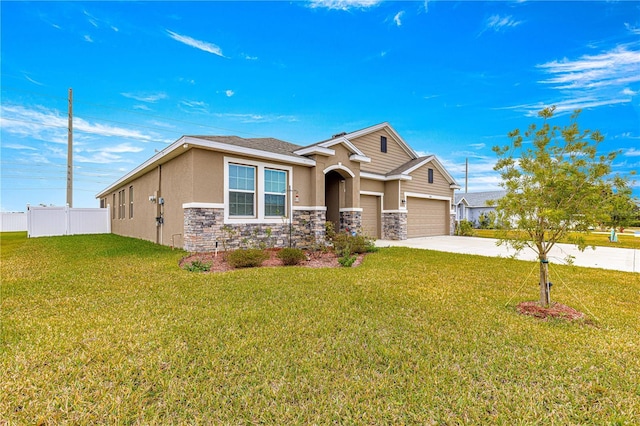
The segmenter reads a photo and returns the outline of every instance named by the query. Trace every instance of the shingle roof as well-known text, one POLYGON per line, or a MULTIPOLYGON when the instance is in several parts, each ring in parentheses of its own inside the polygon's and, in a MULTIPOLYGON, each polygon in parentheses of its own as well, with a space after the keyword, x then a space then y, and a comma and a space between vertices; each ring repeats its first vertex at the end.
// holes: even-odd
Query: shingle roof
POLYGON ((274 138, 243 138, 236 136, 190 136, 190 137, 238 146, 241 147, 255 149, 274 153, 299 156, 293 152, 302 148, 302 146, 294 144, 274 138))
POLYGON ((505 196, 507 191, 502 190, 498 191, 477 192, 471 193, 455 193, 455 204, 457 204, 464 198, 469 206, 470 207, 486 207, 491 200, 496 201, 505 196))

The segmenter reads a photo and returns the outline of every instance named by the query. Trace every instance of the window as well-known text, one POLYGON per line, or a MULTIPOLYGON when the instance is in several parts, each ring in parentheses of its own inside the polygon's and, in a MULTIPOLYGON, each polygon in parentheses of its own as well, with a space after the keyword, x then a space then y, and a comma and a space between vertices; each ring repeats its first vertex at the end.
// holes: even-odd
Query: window
POLYGON ((265 169, 264 174, 265 211, 265 216, 273 217, 276 216, 281 217, 286 215, 285 199, 286 197, 286 172, 281 170, 265 169))
POLYGON ((255 177, 256 167, 234 164, 229 164, 229 216, 242 216, 255 217, 255 190, 256 184, 255 177))
POLYGON ((428 171, 428 183, 432 184, 434 181, 434 176, 433 169, 429 168, 428 171))
POLYGON ((114 192, 112 199, 113 197, 112 204, 112 219, 115 219, 116 217, 116 195, 114 192))
POLYGON ((133 186, 130 186, 129 189, 129 218, 132 219, 133 217, 134 208, 133 201, 133 186))
POLYGON ((224 181, 224 217, 225 223, 281 223, 283 217, 289 217, 291 207, 288 192, 292 184, 292 167, 290 166, 238 158, 224 157, 225 166, 224 181))
POLYGON ((380 145, 380 149, 382 153, 386 153, 387 151, 387 139, 385 136, 381 136, 380 145))
POLYGON ((119 203, 118 216, 119 219, 124 219, 125 217, 125 191, 124 189, 118 192, 118 199, 119 203))

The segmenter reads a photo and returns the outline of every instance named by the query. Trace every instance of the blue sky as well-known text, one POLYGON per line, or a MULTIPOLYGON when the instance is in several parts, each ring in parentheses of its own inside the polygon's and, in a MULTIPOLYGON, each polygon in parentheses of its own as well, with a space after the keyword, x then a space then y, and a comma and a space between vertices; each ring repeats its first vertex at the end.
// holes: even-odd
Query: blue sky
POLYGON ((67 93, 74 88, 74 207, 97 207, 96 193, 182 135, 237 135, 243 137, 274 137, 304 146, 343 131, 355 131, 387 120, 418 153, 435 154, 464 188, 465 159, 469 158, 469 191, 498 190, 499 176, 492 170, 496 158, 490 147, 508 142, 507 132, 530 125, 542 106, 557 105, 556 124, 565 124, 572 109, 582 108, 581 126, 600 130, 606 137, 602 151, 621 150, 614 171, 624 174, 640 169, 640 2, 462 1, 398 2, 318 0, 303 2, 1 2, 1 210, 24 211, 26 204, 64 205, 66 198, 67 93))

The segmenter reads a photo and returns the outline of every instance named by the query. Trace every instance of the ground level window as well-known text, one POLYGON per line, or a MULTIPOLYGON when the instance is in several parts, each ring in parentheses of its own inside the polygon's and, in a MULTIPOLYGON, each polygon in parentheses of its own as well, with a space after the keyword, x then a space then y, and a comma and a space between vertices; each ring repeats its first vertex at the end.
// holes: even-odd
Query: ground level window
POLYGON ((256 168, 252 166, 247 166, 235 164, 229 164, 229 216, 247 216, 251 217, 255 216, 255 208, 256 168))
POLYGON ((285 171, 269 169, 265 169, 264 173, 265 211, 265 217, 286 216, 286 188, 287 176, 285 171))

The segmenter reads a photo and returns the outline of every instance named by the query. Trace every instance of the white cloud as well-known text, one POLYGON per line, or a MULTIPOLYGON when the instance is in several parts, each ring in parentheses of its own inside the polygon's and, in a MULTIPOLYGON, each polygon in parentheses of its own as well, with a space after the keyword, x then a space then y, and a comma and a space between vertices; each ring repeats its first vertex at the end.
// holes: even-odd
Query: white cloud
POLYGON ((631 148, 623 152, 623 155, 627 157, 640 157, 640 150, 633 148, 631 148))
POLYGON ((185 100, 180 102, 180 107, 184 110, 191 112, 204 113, 209 113, 208 104, 204 102, 200 101, 191 101, 185 100))
POLYGON ((245 113, 246 114, 238 113, 216 113, 215 116, 221 118, 225 118, 234 119, 239 121, 243 123, 255 123, 274 122, 279 121, 292 122, 296 122, 298 121, 297 117, 293 116, 285 115, 268 115, 245 113))
POLYGON ((625 23, 625 28, 633 34, 640 35, 640 27, 635 27, 628 23, 625 23))
POLYGON ((41 86, 45 85, 44 84, 37 81, 31 78, 27 75, 26 74, 24 75, 25 79, 34 84, 41 86))
POLYGON ((206 52, 214 54, 223 57, 225 57, 222 52, 221 48, 213 43, 197 40, 191 37, 179 34, 169 30, 166 30, 170 37, 175 40, 184 44, 206 52))
POLYGON ((338 10, 347 11, 353 9, 365 9, 377 6, 383 0, 309 0, 309 8, 324 8, 332 10, 338 10))
POLYGON ((400 27, 402 24, 402 23, 401 19, 405 12, 404 11, 400 11, 394 16, 393 20, 396 25, 396 26, 400 27))
POLYGON ((38 149, 34 147, 20 144, 3 144, 2 147, 7 149, 26 150, 32 150, 37 151, 38 149))
POLYGON ((511 29, 516 27, 523 23, 522 21, 518 21, 514 19, 511 15, 507 16, 493 15, 487 19, 485 23, 485 27, 483 31, 492 30, 498 32, 502 31, 506 29, 511 29))
POLYGON ((640 51, 634 49, 637 45, 621 45, 604 52, 594 55, 584 55, 576 59, 565 58, 544 63, 537 66, 546 76, 538 82, 559 91, 559 96, 554 99, 511 107, 508 109, 523 110, 527 116, 536 116, 541 109, 548 106, 556 105, 556 114, 572 112, 576 109, 595 108, 632 102, 632 97, 639 93, 636 84, 640 82, 640 51))
POLYGON ((562 90, 583 89, 598 89, 604 87, 618 87, 640 81, 640 50, 630 50, 628 46, 618 46, 611 50, 597 55, 585 55, 575 60, 570 60, 566 58, 545 63, 537 66, 552 77, 541 82, 562 90))
MULTIPOLYGON (((2 105, 0 110, 1 114, 0 123, 3 130, 18 137, 33 138, 42 141, 63 144, 67 144, 67 134, 68 118, 56 110, 52 110, 42 107, 29 108, 17 105, 2 105)), ((157 136, 126 128, 90 122, 79 117, 74 117, 73 125, 74 133, 81 133, 110 137, 129 138, 144 142, 155 141, 157 136)))
POLYGON ((244 59, 253 61, 258 60, 258 57, 256 56, 252 56, 247 54, 243 54, 244 58, 244 59))
POLYGON ((227 97, 231 97, 236 93, 232 90, 226 90, 225 93, 227 97))
POLYGON ((128 93, 124 92, 126 93, 121 93, 122 96, 142 102, 155 103, 160 100, 165 99, 168 97, 166 93, 162 92, 156 93, 128 93))
POLYGON ((91 36, 89 35, 84 35, 83 39, 88 42, 92 43, 94 42, 91 36))
POLYGON ((137 153, 143 151, 143 148, 141 147, 132 146, 130 143, 122 143, 114 146, 95 148, 90 148, 83 151, 90 152, 94 152, 115 153, 137 153))

